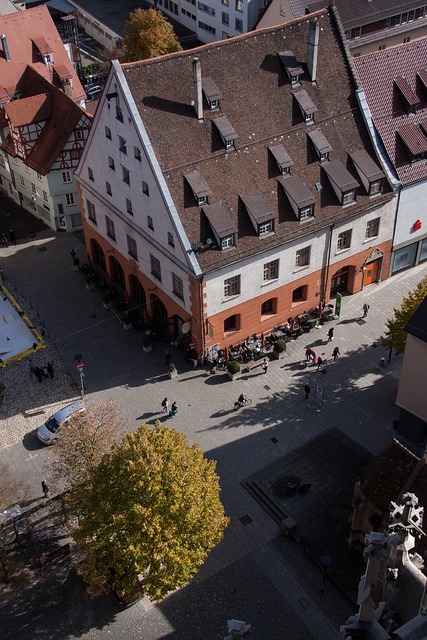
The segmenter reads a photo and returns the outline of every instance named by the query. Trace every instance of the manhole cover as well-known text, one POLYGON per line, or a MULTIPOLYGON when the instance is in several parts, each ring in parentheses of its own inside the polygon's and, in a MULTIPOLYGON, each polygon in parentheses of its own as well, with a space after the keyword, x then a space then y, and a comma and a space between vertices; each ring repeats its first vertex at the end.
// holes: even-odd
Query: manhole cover
POLYGON ((254 521, 252 519, 248 514, 245 514, 245 515, 239 518, 239 520, 242 524, 242 525, 246 527, 247 526, 254 521))

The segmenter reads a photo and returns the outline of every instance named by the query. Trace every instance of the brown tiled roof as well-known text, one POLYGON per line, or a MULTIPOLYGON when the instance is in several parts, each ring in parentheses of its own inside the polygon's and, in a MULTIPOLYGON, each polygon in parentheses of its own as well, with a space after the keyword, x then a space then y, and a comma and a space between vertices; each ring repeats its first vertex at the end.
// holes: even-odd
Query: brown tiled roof
POLYGON ((401 126, 397 131, 400 137, 409 150, 412 155, 415 156, 419 154, 427 152, 427 137, 417 125, 411 122, 401 126))
POLYGON ((28 65, 32 65, 44 78, 59 88, 62 88, 60 78, 52 74, 52 67, 46 65, 37 50, 43 53, 52 53, 54 66, 66 69, 73 78, 72 85, 72 99, 77 102, 85 98, 85 93, 66 51, 46 5, 41 5, 29 9, 0 17, 0 32, 6 36, 11 59, 8 63, 0 46, 0 72, 1 84, 8 92, 1 91, 0 101, 14 93, 28 65))
POLYGON ((370 54, 354 58, 353 62, 366 95, 367 102, 372 115, 375 126, 381 138, 388 155, 396 170, 397 174, 403 185, 411 184, 427 178, 427 162, 423 161, 412 163, 409 159, 403 143, 396 132, 409 123, 418 124, 427 118, 427 104, 424 86, 417 79, 417 72, 425 67, 427 58, 427 38, 420 38, 409 43, 393 47, 370 54), (418 98, 420 103, 416 108, 415 113, 408 114, 406 107, 401 97, 396 95, 397 91, 394 87, 394 79, 400 76, 404 76, 418 98))
MULTIPOLYGON (((351 74, 341 50, 338 32, 331 15, 324 11, 315 14, 321 25, 316 83, 312 84, 306 71, 308 19, 297 20, 275 27, 252 32, 239 37, 213 43, 197 49, 202 75, 213 78, 223 96, 218 116, 225 115, 238 134, 234 150, 227 152, 214 123, 218 115, 205 108, 203 124, 199 123, 194 107, 192 62, 195 52, 181 52, 121 66, 191 245, 205 240, 210 228, 198 206, 186 200, 184 174, 199 171, 212 193, 211 202, 221 202, 238 231, 233 251, 205 250, 197 258, 205 273, 245 258, 266 251, 348 217, 380 205, 393 197, 389 188, 373 202, 362 186, 356 190, 356 203, 349 210, 340 205, 327 178, 323 177, 316 153, 307 142, 307 127, 293 97, 294 92, 277 52, 282 51, 284 41, 305 69, 300 85, 317 107, 316 127, 321 129, 333 149, 334 158, 347 165, 349 152, 364 148, 374 157, 367 132, 355 98, 351 74), (292 172, 305 185, 307 202, 315 204, 315 218, 300 224, 276 179, 282 174, 270 149, 282 145, 294 163, 292 172), (273 235, 260 239, 238 195, 257 190, 261 192, 277 216, 273 235), (314 186, 321 181, 323 187, 321 192, 314 186)), ((357 171, 352 165, 349 170, 357 178, 357 171)))
POLYGON ((427 90, 427 69, 420 69, 417 71, 417 75, 423 84, 426 90, 427 90))
POLYGON ((384 173, 369 155, 364 148, 351 153, 350 156, 354 163, 359 169, 366 177, 370 181, 377 180, 384 177, 384 173))
POLYGON ((237 232, 237 227, 232 221, 230 216, 223 205, 219 202, 208 205, 204 205, 202 208, 210 223, 213 229, 218 235, 221 238, 237 232))
POLYGON ((73 75, 71 70, 66 66, 62 64, 55 64, 54 66, 54 70, 60 79, 64 79, 71 78, 73 75))
POLYGON ((407 103, 411 106, 418 104, 419 100, 418 96, 415 93, 410 86, 408 82, 404 76, 399 76, 393 80, 407 103))
POLYGON ((51 95, 46 93, 37 95, 10 102, 4 106, 4 110, 11 124, 15 127, 19 127, 28 124, 46 120, 51 116, 52 104, 51 95))

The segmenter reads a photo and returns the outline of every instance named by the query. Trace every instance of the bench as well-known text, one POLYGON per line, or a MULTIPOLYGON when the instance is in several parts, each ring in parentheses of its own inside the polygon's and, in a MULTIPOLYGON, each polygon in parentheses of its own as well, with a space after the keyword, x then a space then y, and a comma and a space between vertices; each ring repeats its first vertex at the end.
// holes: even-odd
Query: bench
MULTIPOLYGON (((249 372, 257 367, 262 365, 264 358, 260 358, 260 359, 248 362, 243 365, 242 364, 242 369, 249 372)), ((265 358, 266 359, 269 363, 269 358, 265 358)))

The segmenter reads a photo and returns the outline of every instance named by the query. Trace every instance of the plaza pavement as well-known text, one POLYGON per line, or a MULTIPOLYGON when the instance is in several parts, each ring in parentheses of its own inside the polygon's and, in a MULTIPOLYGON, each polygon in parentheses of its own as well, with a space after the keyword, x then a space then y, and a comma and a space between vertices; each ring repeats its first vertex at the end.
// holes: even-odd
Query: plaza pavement
MULTIPOLYGON (((386 320, 427 271, 424 264, 343 299, 341 318, 289 343, 285 360, 272 361, 266 375, 256 370, 231 383, 225 375, 211 375, 202 368, 187 369, 182 353, 159 341, 148 355, 142 350, 143 333, 134 330, 127 333, 109 311, 103 309, 100 291, 86 291, 82 274, 73 271, 70 250, 74 247, 82 263, 85 259, 84 247, 75 235, 55 234, 48 230, 38 230, 34 238, 18 237, 18 246, 0 249, 0 267, 5 273, 5 282, 39 330, 44 330, 48 346, 34 355, 35 365, 54 359, 56 378, 38 383, 24 360, 0 370, 0 380, 4 385, 0 427, 0 460, 26 487, 28 497, 41 496, 40 479, 47 475, 52 450, 40 447, 34 431, 56 407, 64 404, 79 394, 79 379, 74 355, 83 354, 87 387, 86 402, 102 402, 112 397, 120 406, 130 428, 162 417, 160 403, 164 396, 178 402, 179 414, 165 423, 183 431, 191 441, 197 441, 209 457, 218 461, 224 507, 231 520, 223 542, 212 552, 190 586, 167 599, 160 607, 147 608, 142 602, 116 616, 117 628, 110 619, 99 622, 90 604, 62 637, 107 638, 186 638, 192 623, 188 601, 202 625, 203 615, 193 602, 208 603, 214 592, 218 606, 211 611, 212 627, 195 633, 194 638, 213 638, 225 630, 227 616, 258 622, 258 637, 272 638, 339 639, 338 626, 353 608, 331 585, 319 599, 320 572, 311 565, 302 551, 280 533, 279 528, 241 485, 242 481, 331 429, 336 429, 374 455, 393 438, 392 424, 398 413, 394 403, 402 358, 392 355, 391 364, 379 341, 386 320), (319 355, 328 360, 325 375, 303 365, 305 347, 312 344, 319 355), (303 389, 305 382, 324 386, 324 405, 318 406, 312 397, 305 402, 303 389), (167 347, 172 353, 180 375, 171 381, 165 374, 164 354, 167 347), (237 412, 231 411, 235 400, 242 391, 253 400, 252 405, 237 412), (335 342, 326 343, 326 333, 330 325, 335 327, 335 342), (364 301, 371 307, 366 322, 360 323, 364 301), (333 364, 332 348, 338 344, 342 356, 333 364), (248 515, 252 522, 246 527, 239 519, 248 515), (280 629, 292 629, 289 636, 279 635, 280 629), (271 621, 271 630, 259 631, 271 621), (387 366, 378 366, 383 356, 387 366), (273 624, 271 617, 280 616, 273 624)), ((11 637, 18 637, 11 621, 11 637)), ((49 637, 45 628, 40 637, 49 637)))

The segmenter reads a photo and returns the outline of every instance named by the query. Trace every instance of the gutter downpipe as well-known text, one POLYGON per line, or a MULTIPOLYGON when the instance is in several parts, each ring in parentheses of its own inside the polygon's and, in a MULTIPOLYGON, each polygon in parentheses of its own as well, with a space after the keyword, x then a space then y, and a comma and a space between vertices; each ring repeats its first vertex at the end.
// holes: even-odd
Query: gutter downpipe
POLYGON ((200 309, 201 334, 202 346, 201 344, 202 350, 202 364, 204 365, 206 361, 206 339, 205 324, 204 317, 203 294, 203 273, 200 277, 199 282, 200 309))
POLYGON ((332 223, 330 227, 329 243, 326 270, 326 274, 323 283, 322 299, 323 307, 325 307, 326 303, 326 296, 328 284, 329 273, 330 265, 330 261, 332 242, 332 236, 335 224, 336 223, 332 223))

